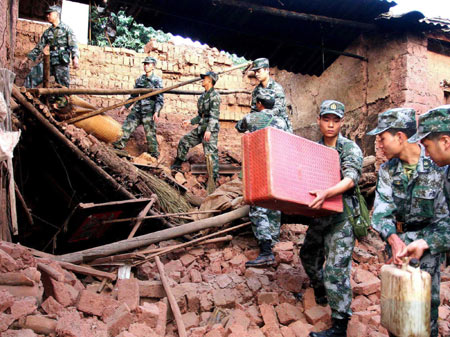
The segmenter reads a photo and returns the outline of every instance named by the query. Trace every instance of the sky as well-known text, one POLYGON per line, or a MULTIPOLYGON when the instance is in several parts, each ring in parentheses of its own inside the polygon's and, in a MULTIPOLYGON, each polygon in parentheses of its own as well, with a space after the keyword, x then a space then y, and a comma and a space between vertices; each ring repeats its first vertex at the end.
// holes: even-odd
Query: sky
POLYGON ((402 14, 411 11, 417 10, 423 13, 427 17, 438 17, 450 19, 450 0, 394 0, 397 4, 397 6, 391 8, 391 12, 395 14, 402 14))

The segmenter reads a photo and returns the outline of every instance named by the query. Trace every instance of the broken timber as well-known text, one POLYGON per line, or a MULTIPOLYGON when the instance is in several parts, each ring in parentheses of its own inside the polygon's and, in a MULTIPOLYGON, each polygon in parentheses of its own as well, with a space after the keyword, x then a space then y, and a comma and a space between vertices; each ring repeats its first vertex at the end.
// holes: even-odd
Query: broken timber
POLYGON ((233 211, 213 217, 196 221, 176 227, 167 229, 128 239, 81 251, 58 256, 54 257, 59 261, 75 263, 80 263, 87 260, 99 257, 106 256, 159 242, 178 237, 204 229, 214 227, 218 227, 248 215, 249 210, 249 206, 244 206, 233 211))

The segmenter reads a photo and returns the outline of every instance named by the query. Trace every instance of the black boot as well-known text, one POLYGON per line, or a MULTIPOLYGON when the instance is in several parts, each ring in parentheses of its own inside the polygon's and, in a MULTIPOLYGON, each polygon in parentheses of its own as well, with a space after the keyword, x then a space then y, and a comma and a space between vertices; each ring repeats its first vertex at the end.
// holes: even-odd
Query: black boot
POLYGON ((344 318, 346 319, 333 319, 333 324, 331 328, 327 330, 325 330, 321 332, 312 332, 308 335, 311 337, 345 337, 347 336, 347 332, 348 318, 344 318))
POLYGON ((322 285, 314 289, 315 300, 318 305, 325 306, 328 304, 328 300, 327 300, 325 287, 322 285))
POLYGON ((254 260, 246 262, 245 266, 248 267, 257 267, 270 266, 274 264, 275 262, 275 258, 273 254, 271 245, 271 241, 267 240, 265 240, 260 242, 260 253, 258 257, 254 260))
POLYGON ((181 168, 181 164, 182 166, 183 161, 177 157, 176 156, 174 163, 172 164, 170 168, 173 170, 180 170, 181 168))

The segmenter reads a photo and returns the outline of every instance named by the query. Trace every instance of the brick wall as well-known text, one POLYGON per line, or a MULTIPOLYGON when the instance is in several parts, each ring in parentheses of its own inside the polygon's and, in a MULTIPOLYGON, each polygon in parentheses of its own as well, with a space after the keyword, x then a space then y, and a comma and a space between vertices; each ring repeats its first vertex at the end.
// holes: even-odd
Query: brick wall
MULTIPOLYGON (((80 53, 80 66, 78 70, 71 69, 71 86, 75 88, 133 88, 136 78, 144 72, 142 62, 147 55, 158 58, 155 73, 162 77, 165 88, 193 78, 210 69, 217 72, 233 66, 231 59, 214 48, 175 45, 171 43, 159 43, 152 40, 145 48, 145 53, 138 53, 128 49, 79 45, 80 53)), ((184 129, 180 127, 181 121, 196 116, 198 95, 181 95, 165 94, 165 103, 157 130, 168 158, 174 157, 178 141, 184 133, 192 128, 184 129)), ((221 114, 221 130, 219 136, 219 150, 230 151, 240 154, 240 135, 234 129, 235 121, 240 119, 250 111, 250 95, 243 93, 238 94, 222 95, 221 114)), ((36 44, 48 24, 19 19, 17 26, 17 41, 15 53, 15 69, 17 76, 16 83, 21 86, 29 70, 17 70, 17 65, 36 44)), ((243 78, 241 70, 237 70, 220 76, 215 88, 222 90, 252 90, 254 85, 247 77, 243 78)), ((112 105, 124 100, 128 96, 83 96, 86 100, 98 107, 104 107, 112 105)), ((140 126, 129 144, 128 151, 136 155, 146 150, 143 130, 140 126)), ((200 81, 177 89, 203 91, 200 81)), ((126 116, 117 114, 119 109, 107 113, 122 123, 126 116)), ((202 151, 197 149, 194 154, 202 151)))

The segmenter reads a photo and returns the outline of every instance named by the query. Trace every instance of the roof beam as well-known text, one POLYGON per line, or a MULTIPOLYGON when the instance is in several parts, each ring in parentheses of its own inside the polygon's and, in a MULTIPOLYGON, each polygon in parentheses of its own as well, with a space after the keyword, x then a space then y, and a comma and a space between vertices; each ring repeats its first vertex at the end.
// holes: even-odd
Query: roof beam
POLYGON ((285 18, 291 18, 306 21, 321 22, 325 22, 331 24, 345 26, 359 29, 360 30, 368 31, 377 29, 377 26, 374 24, 370 24, 356 21, 332 18, 324 16, 315 15, 280 9, 272 7, 259 5, 256 4, 238 0, 214 0, 214 2, 225 4, 223 5, 238 7, 246 9, 251 12, 254 11, 271 15, 284 17, 285 18))

